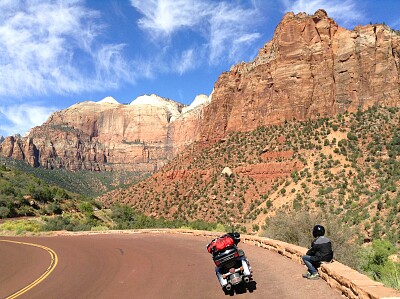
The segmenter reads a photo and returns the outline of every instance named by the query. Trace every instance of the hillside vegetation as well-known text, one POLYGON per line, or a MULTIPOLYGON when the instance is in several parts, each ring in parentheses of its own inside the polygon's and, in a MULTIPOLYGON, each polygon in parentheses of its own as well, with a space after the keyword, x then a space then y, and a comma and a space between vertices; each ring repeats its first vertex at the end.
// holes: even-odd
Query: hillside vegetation
POLYGON ((36 216, 43 215, 60 214, 64 211, 76 210, 80 201, 87 200, 79 195, 71 193, 57 186, 50 186, 42 180, 21 171, 8 168, 4 165, 0 165, 0 218, 5 218, 27 216, 36 216))
MULTIPOLYGON (((8 167, 3 164, 0 168, 0 233, 8 232, 20 234, 28 232, 35 233, 45 231, 56 231, 60 230, 77 231, 120 229, 156 228, 186 228, 208 230, 225 230, 226 228, 215 223, 201 221, 169 220, 159 217, 149 217, 134 210, 130 207, 116 203, 108 209, 103 209, 102 204, 89 197, 68 191, 56 185, 51 185, 33 175, 22 171, 18 168, 8 167)), ((81 175, 74 176, 74 172, 69 174, 73 182, 79 182, 81 175)), ((48 170, 48 176, 55 172, 48 170)), ((15 164, 9 159, 8 163, 15 164)))
POLYGON ((177 220, 200 220, 216 222, 241 232, 259 234, 305 247, 309 246, 312 238, 310 230, 317 222, 326 226, 328 236, 332 237, 336 259, 366 274, 390 287, 400 289, 400 263, 391 261, 389 256, 397 253, 400 243, 400 108, 372 107, 363 112, 339 114, 335 117, 302 122, 292 121, 278 126, 260 127, 253 131, 232 133, 215 144, 199 143, 193 145, 154 175, 126 189, 112 191, 98 199, 108 205, 117 201, 126 204, 147 215, 177 220))
MULTIPOLYGON (((260 127, 253 131, 231 133, 215 144, 199 143, 193 145, 154 175, 128 187, 111 191, 95 200, 66 190, 59 186, 68 186, 77 190, 84 188, 102 193, 100 186, 110 184, 109 188, 117 188, 101 174, 78 173, 28 169, 37 176, 20 171, 26 166, 10 167, 0 165, 0 218, 30 217, 22 220, 7 221, 0 224, 0 231, 34 232, 50 230, 100 230, 163 227, 200 229, 221 231, 236 230, 247 233, 256 233, 307 247, 311 241, 310 228, 316 223, 325 224, 328 234, 334 241, 335 258, 344 263, 367 274, 391 287, 400 288, 399 276, 400 264, 388 259, 398 251, 393 244, 400 245, 400 121, 400 108, 373 107, 363 112, 351 113, 304 122, 291 121, 278 126, 260 127), (364 242, 372 245, 361 249, 364 242), (55 182, 51 186, 46 181, 55 182)), ((124 174, 124 182, 136 181, 137 177, 124 174)), ((8 160, 8 164, 19 164, 8 160)))
POLYGON ((114 189, 125 187, 141 180, 149 176, 151 174, 128 171, 111 171, 95 172, 86 170, 70 171, 63 169, 47 169, 39 167, 32 167, 25 162, 3 157, 0 157, 1 164, 6 165, 13 169, 17 169, 25 173, 29 173, 48 184, 57 186, 66 190, 88 197, 95 197, 114 189))
POLYGON ((366 241, 384 237, 396 243, 400 241, 400 196, 399 192, 400 176, 400 151, 399 108, 373 107, 363 112, 339 114, 335 117, 303 122, 292 121, 278 126, 261 127, 251 132, 233 132, 215 144, 197 143, 180 155, 155 175, 127 189, 112 191, 99 199, 109 205, 116 201, 130 205, 135 209, 148 215, 165 217, 169 219, 197 219, 222 223, 248 233, 262 232, 267 220, 280 211, 287 213, 294 211, 322 212, 339 218, 342 222, 360 232, 359 236, 366 241), (230 171, 222 172, 228 166, 230 171))

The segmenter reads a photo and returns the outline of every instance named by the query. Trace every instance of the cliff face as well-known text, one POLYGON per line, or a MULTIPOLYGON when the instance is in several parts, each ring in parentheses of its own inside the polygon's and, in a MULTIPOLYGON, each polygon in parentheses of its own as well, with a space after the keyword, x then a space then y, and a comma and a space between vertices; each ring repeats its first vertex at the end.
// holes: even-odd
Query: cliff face
POLYGON ((360 26, 351 31, 339 27, 322 9, 312 15, 287 13, 276 29, 273 39, 261 49, 254 61, 233 66, 230 71, 222 74, 215 84, 211 102, 205 98, 195 99, 203 103, 193 109, 155 96, 142 96, 129 105, 122 105, 111 99, 105 99, 101 103, 85 102, 53 114, 46 123, 31 130, 29 137, 20 139, 8 137, 0 145, 0 155, 27 160, 31 165, 49 167, 64 167, 68 169, 111 170, 121 169, 151 172, 158 169, 196 140, 213 141, 221 139, 230 131, 250 131, 262 125, 280 124, 287 120, 303 120, 334 115, 346 111, 363 110, 374 105, 400 106, 400 35, 383 25, 360 26))
MULTIPOLYGON (((202 115, 201 108, 203 104, 182 114, 183 105, 153 95, 140 97, 129 105, 122 105, 116 102, 107 101, 95 102, 85 102, 74 105, 67 109, 54 113, 43 125, 33 128, 27 137, 22 138, 8 137, 0 145, 0 153, 4 156, 26 161, 33 166, 41 166, 47 168, 66 168, 70 170, 76 170, 83 169, 95 171, 104 170, 125 170, 145 172, 152 172, 163 166, 167 162, 178 152, 193 141, 198 130, 197 126, 202 115)), ((209 98, 204 96, 205 102, 209 98)))
POLYGON ((357 27, 352 31, 339 27, 322 9, 312 15, 287 13, 276 29, 273 39, 261 49, 254 61, 233 66, 230 71, 222 74, 216 82, 212 103, 206 108, 204 126, 202 137, 207 140, 219 139, 230 131, 244 131, 251 130, 261 125, 278 124, 291 119, 303 120, 332 115, 346 111, 354 111, 375 105, 400 106, 400 36, 383 25, 370 25, 357 27))

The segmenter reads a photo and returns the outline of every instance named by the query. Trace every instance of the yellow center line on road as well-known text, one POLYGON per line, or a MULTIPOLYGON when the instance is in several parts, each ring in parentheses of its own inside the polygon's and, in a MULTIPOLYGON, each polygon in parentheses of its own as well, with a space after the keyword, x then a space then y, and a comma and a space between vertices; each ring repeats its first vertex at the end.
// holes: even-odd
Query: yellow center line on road
POLYGON ((51 249, 45 246, 37 244, 32 243, 28 243, 16 241, 6 240, 0 240, 0 242, 6 242, 20 244, 37 247, 45 250, 50 254, 51 258, 51 262, 48 268, 47 269, 41 276, 31 283, 18 291, 7 297, 4 299, 13 299, 25 293, 43 281, 44 279, 48 277, 55 268, 58 262, 58 257, 56 253, 51 249))

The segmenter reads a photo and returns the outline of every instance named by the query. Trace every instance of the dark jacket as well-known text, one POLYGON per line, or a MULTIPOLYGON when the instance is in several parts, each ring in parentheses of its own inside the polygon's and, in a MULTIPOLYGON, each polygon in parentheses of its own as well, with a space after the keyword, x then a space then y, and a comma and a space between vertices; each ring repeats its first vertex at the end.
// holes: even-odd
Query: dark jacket
POLYGON ((324 236, 320 236, 320 237, 315 238, 311 245, 311 248, 307 251, 306 255, 307 255, 311 256, 310 260, 313 262, 320 262, 324 261, 329 262, 333 259, 333 254, 332 245, 330 239, 324 236))

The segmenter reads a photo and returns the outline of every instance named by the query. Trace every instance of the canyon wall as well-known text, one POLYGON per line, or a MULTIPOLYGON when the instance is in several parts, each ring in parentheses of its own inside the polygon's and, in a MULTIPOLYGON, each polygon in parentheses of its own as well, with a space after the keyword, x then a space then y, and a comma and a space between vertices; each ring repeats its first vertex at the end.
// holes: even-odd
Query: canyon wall
POLYGON ((222 74, 216 82, 212 103, 206 108, 202 136, 206 140, 220 139, 229 131, 250 131, 261 125, 281 124, 286 120, 304 120, 330 116, 347 111, 352 112, 375 105, 400 106, 400 34, 383 25, 375 25, 359 26, 351 31, 338 26, 336 22, 327 16, 325 10, 319 10, 313 15, 287 13, 275 30, 274 37, 259 52, 254 61, 233 66, 230 71, 222 74))
POLYGON ((221 74, 215 84, 211 100, 206 96, 200 96, 200 104, 192 108, 155 96, 144 96, 126 106, 109 99, 99 102, 83 102, 53 114, 43 125, 33 128, 28 136, 23 138, 7 137, 0 145, 0 155, 26 161, 31 165, 53 168, 100 170, 128 170, 152 172, 157 170, 195 141, 213 142, 222 138, 230 131, 250 131, 262 125, 271 125, 293 120, 304 120, 330 116, 347 111, 362 110, 375 105, 400 106, 400 34, 383 25, 359 26, 350 31, 341 27, 322 10, 318 10, 314 15, 287 13, 277 27, 273 37, 259 52, 256 58, 250 63, 241 63, 232 67, 230 71, 221 74))

